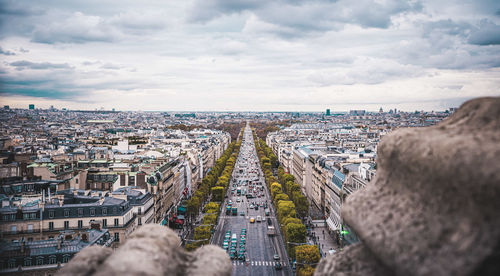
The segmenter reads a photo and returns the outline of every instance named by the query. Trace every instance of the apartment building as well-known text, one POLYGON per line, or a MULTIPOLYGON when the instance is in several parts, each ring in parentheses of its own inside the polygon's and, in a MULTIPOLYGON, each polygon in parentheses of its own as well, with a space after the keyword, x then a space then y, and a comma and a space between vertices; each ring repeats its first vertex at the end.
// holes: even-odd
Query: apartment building
POLYGON ((114 239, 116 247, 131 234, 137 226, 133 208, 127 200, 111 197, 107 194, 90 191, 67 190, 61 191, 56 194, 26 203, 14 197, 3 198, 0 210, 0 238, 10 241, 14 241, 24 239, 28 241, 52 239, 62 231, 72 230, 77 233, 85 231, 94 223, 100 223, 103 228, 108 229, 114 239))

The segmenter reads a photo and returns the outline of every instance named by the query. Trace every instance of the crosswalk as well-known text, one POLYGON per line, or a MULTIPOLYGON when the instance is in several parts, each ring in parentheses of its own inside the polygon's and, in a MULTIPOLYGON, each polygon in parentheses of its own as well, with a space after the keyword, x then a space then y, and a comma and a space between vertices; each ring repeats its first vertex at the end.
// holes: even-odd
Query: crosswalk
MULTIPOLYGON (((280 261, 248 261, 248 266, 274 266, 278 263, 279 263, 283 266, 286 266, 287 264, 286 262, 280 261)), ((235 266, 246 266, 246 262, 242 261, 232 261, 234 267, 235 266)))

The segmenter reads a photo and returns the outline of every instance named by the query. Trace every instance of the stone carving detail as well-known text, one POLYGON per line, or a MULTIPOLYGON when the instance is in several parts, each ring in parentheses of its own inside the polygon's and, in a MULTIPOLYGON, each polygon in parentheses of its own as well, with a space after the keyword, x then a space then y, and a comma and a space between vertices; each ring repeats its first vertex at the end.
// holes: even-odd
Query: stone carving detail
POLYGON ((217 246, 210 245, 200 248, 192 253, 186 252, 180 245, 180 240, 176 233, 167 227, 151 224, 146 224, 135 231, 125 243, 114 252, 108 248, 93 246, 86 248, 79 253, 64 267, 59 271, 58 275, 73 275, 77 276, 92 275, 184 275, 199 276, 204 275, 215 276, 231 276, 232 266, 229 257, 223 249, 217 246))
POLYGON ((350 196, 341 211, 344 219, 363 241, 321 261, 315 273, 316 276, 329 275, 500 275, 500 98, 479 98, 464 103, 457 112, 438 125, 425 128, 400 129, 383 138, 378 148, 377 177, 370 185, 350 196))

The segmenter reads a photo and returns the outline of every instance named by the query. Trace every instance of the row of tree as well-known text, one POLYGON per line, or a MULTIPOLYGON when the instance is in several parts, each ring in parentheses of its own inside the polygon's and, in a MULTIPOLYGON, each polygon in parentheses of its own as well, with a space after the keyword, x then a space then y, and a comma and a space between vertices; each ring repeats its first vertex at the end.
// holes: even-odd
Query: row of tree
POLYGON ((241 141, 231 143, 221 157, 217 160, 215 165, 203 179, 199 187, 192 197, 187 202, 187 213, 192 218, 199 214, 204 202, 210 199, 203 209, 204 215, 202 220, 202 224, 194 229, 193 242, 186 244, 186 250, 193 250, 203 245, 208 244, 212 234, 213 234, 217 220, 220 214, 220 207, 229 186, 230 179, 241 144, 241 141))
POLYGON ((270 191, 273 202, 276 208, 277 216, 283 234, 285 239, 287 251, 290 258, 295 259, 297 263, 297 275, 312 275, 314 271, 314 266, 319 262, 320 258, 319 250, 315 245, 306 245, 307 230, 301 219, 307 218, 309 205, 307 199, 302 193, 299 185, 295 183, 295 179, 292 175, 285 173, 282 167, 278 164, 277 159, 271 149, 262 139, 258 139, 254 132, 254 138, 257 142, 256 145, 258 154, 265 177, 267 185, 270 191), (273 169, 277 169, 278 180, 273 174, 273 169), (284 185, 278 184, 283 182, 284 185))

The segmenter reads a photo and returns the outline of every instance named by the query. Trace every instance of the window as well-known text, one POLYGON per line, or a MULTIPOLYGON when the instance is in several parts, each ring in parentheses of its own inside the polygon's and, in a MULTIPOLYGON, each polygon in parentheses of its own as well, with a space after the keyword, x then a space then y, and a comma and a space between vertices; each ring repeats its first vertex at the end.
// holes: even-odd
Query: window
POLYGON ((103 219, 102 227, 103 225, 103 227, 107 227, 107 219, 103 219))
POLYGON ((119 219, 114 219, 114 226, 119 226, 119 219))
POLYGON ((83 208, 79 208, 78 211, 78 216, 81 217, 83 216, 84 212, 83 208))
POLYGON ((54 230, 54 222, 49 222, 49 230, 54 230))
POLYGON ((17 230, 17 228, 14 224, 12 227, 11 225, 11 234, 16 234, 17 230))
POLYGON ((116 214, 117 212, 117 208, 115 207, 113 207, 113 214, 116 214))
POLYGON ((102 215, 107 215, 107 208, 102 208, 102 215))
POLYGON ((44 264, 44 260, 42 256, 38 256, 36 259, 36 265, 39 266, 44 264))
POLYGON ((30 216, 31 219, 36 219, 36 213, 31 213, 30 216))
POLYGON ((49 258, 49 264, 56 264, 56 256, 55 255, 51 255, 49 258))
POLYGON ((8 215, 3 215, 3 221, 9 221, 10 216, 7 214, 8 215))
POLYGON ((10 216, 10 220, 13 221, 17 220, 16 219, 16 214, 11 214, 10 216))
POLYGON ((28 233, 32 233, 33 231, 33 224, 28 224, 27 229, 28 233))
POLYGON ((54 210, 50 210, 49 213, 49 218, 54 218, 54 210))
POLYGON ((30 214, 25 214, 27 213, 23 214, 23 219, 25 220, 29 220, 30 218, 30 214))
POLYGON ((142 218, 138 218, 138 225, 142 225, 142 218))
POLYGON ((114 240, 117 242, 119 242, 119 238, 120 240, 119 236, 120 237, 118 232, 115 232, 114 235, 114 240))
POLYGON ((83 228, 83 221, 82 220, 78 220, 78 228, 81 229, 83 228))
POLYGON ((8 268, 12 269, 16 267, 16 263, 15 259, 9 259, 8 264, 8 268))
POLYGON ((31 257, 28 257, 24 259, 24 266, 30 266, 32 265, 32 261, 31 257))
POLYGON ((69 221, 64 221, 64 229, 69 229, 69 221))
POLYGON ((64 211, 64 217, 69 217, 70 213, 70 210, 66 209, 64 211))
POLYGON ((66 254, 64 256, 63 254, 62 262, 65 263, 69 262, 70 256, 66 254))
POLYGON ((90 216, 95 216, 95 208, 91 208, 90 211, 90 216))

